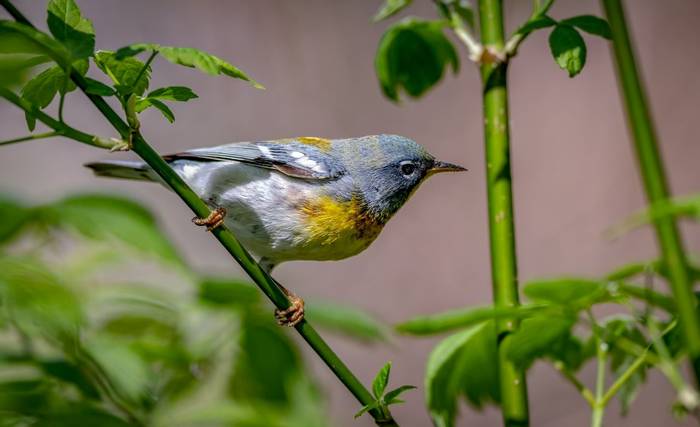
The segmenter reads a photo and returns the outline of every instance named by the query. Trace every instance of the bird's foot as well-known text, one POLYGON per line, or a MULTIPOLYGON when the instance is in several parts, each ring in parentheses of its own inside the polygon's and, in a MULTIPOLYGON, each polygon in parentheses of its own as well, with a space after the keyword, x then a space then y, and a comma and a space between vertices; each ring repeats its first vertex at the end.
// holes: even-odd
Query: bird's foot
POLYGON ((226 209, 222 207, 219 207, 214 210, 205 218, 200 218, 196 217, 192 219, 193 223, 199 226, 207 226, 207 231, 211 231, 216 228, 223 224, 226 213, 226 209))
POLYGON ((305 311, 304 306, 305 304, 303 299, 290 292, 288 296, 290 303, 289 309, 281 310, 275 310, 275 318, 279 325, 293 327, 303 320, 305 311))

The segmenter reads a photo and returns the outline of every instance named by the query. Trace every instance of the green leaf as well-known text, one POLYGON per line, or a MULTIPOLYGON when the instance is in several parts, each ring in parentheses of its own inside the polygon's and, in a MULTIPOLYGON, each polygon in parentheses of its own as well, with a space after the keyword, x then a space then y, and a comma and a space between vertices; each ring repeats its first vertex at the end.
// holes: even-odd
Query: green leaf
POLYGON ((32 68, 52 60, 47 55, 40 55, 16 53, 4 54, 0 54, 0 87, 11 87, 16 86, 27 80, 27 76, 32 68))
POLYGON ((610 27, 606 20, 592 15, 580 15, 560 21, 563 24, 567 24, 577 28, 590 34, 596 35, 604 38, 610 40, 612 39, 612 35, 610 27))
POLYGON ((505 343, 507 357, 511 359, 515 365, 521 369, 529 367, 535 359, 547 354, 555 343, 570 333, 572 327, 575 322, 575 318, 549 315, 543 315, 525 319, 505 343))
POLYGON ((229 389, 232 397, 240 402, 260 401, 278 404, 288 402, 292 399, 288 387, 300 373, 301 361, 295 347, 283 330, 277 325, 270 321, 269 314, 259 316, 253 313, 248 313, 245 317, 242 324, 242 334, 239 345, 240 352, 235 363, 233 375, 229 385, 229 389))
POLYGON ((47 414, 36 422, 32 423, 32 427, 64 427, 87 426, 114 427, 129 427, 134 425, 112 414, 106 410, 92 405, 87 402, 79 402, 77 403, 71 403, 47 414))
POLYGON ((205 303, 216 306, 240 306, 247 307, 255 304, 260 301, 260 294, 257 289, 248 282, 241 280, 224 278, 206 277, 200 281, 198 295, 200 300, 205 303))
MULTIPOLYGON (((0 412, 9 418, 10 414, 36 415, 39 410, 45 410, 48 405, 51 398, 52 399, 50 385, 45 379, 20 379, 12 380, 4 379, 0 384, 0 412)), ((4 424, 9 427, 11 424, 4 424)))
POLYGON ((51 0, 48 5, 48 13, 47 22, 49 29, 56 39, 62 42, 76 59, 87 58, 93 54, 95 45, 95 33, 91 22, 82 16, 80 10, 74 0, 51 0))
POLYGON ((488 320, 507 318, 514 318, 518 319, 527 317, 532 315, 542 308, 542 306, 530 305, 515 307, 494 307, 490 306, 482 307, 473 307, 453 310, 433 315, 417 317, 396 326, 397 331, 410 334, 419 335, 426 335, 439 333, 451 330, 457 328, 473 326, 488 320))
POLYGON ((147 98, 149 104, 161 112, 166 119, 171 123, 175 121, 174 114, 166 104, 156 99, 147 98))
POLYGON ((438 7, 440 13, 446 20, 453 20, 455 15, 472 30, 475 29, 475 19, 473 7, 468 0, 439 0, 435 2, 438 7))
POLYGON ((557 25, 557 21, 546 15, 541 15, 529 20, 524 24, 516 30, 516 34, 519 34, 525 36, 534 31, 545 28, 557 25))
POLYGON ((167 100, 174 101, 187 101, 198 97, 190 88, 181 86, 171 86, 157 89, 151 92, 146 97, 152 99, 157 99, 163 101, 167 100))
MULTIPOLYGON (((67 93, 76 89, 75 85, 68 77, 64 70, 58 66, 54 66, 47 69, 30 80, 24 87, 21 92, 21 96, 26 100, 35 106, 40 109, 46 108, 53 100, 58 92, 63 93, 67 93)), ((72 68, 76 70, 82 75, 86 74, 88 67, 88 61, 84 60, 78 60, 73 63, 72 68)), ((32 130, 33 126, 29 128, 32 130)))
POLYGON ((0 20, 0 40, 4 41, 0 45, 0 53, 17 53, 47 55, 59 64, 64 69, 70 66, 73 60, 70 54, 62 44, 49 36, 29 26, 13 21, 0 20))
POLYGON ((387 404, 392 404, 390 403, 395 402, 397 397, 402 394, 406 391, 413 389, 416 389, 416 387, 412 385, 403 385, 401 386, 396 388, 388 392, 384 395, 384 400, 385 400, 387 404))
POLYGON ((611 299, 605 287, 600 281, 578 278, 562 278, 560 279, 533 281, 526 283, 523 288, 523 292, 530 300, 540 302, 546 302, 579 308, 584 308, 594 303, 611 299))
POLYGON ((459 397, 464 394, 473 407, 480 408, 487 402, 500 402, 498 383, 496 333, 494 323, 489 321, 449 336, 435 347, 428 358, 425 377, 426 404, 436 425, 447 427, 454 425, 459 397))
POLYGON ((442 79, 446 66, 451 66, 455 74, 459 68, 459 60, 452 44, 443 33, 444 21, 424 21, 413 18, 407 18, 391 26, 381 38, 375 60, 375 68, 382 90, 386 97, 394 101, 399 101, 399 91, 403 90, 410 96, 416 98, 422 95, 442 79))
POLYGON ((39 361, 39 365, 45 374, 49 376, 67 383, 73 384, 86 398, 99 399, 99 393, 85 373, 79 366, 62 359, 52 359, 50 360, 39 361))
POLYGON ((119 49, 116 54, 118 58, 124 58, 136 55, 146 50, 151 50, 159 52, 164 58, 172 63, 198 69, 206 74, 215 75, 224 75, 249 82, 254 87, 260 89, 265 89, 262 85, 249 77, 248 75, 238 68, 218 57, 194 48, 173 47, 142 43, 132 45, 119 49))
POLYGON ((373 393, 375 398, 379 400, 383 395, 388 383, 391 367, 391 362, 387 362, 378 372, 373 381, 372 386, 373 393))
POLYGON ((412 0, 384 0, 384 2, 373 18, 374 22, 378 22, 382 20, 386 19, 398 13, 412 3, 412 0))
POLYGON ((115 90, 109 86, 97 80, 87 77, 85 79, 87 84, 86 87, 86 92, 90 94, 101 96, 111 96, 115 94, 115 90))
POLYGON ((365 413, 374 409, 375 409, 379 408, 379 404, 380 405, 378 401, 373 402, 373 403, 363 406, 358 412, 354 414, 354 418, 358 418, 359 417, 365 413))
POLYGON ((314 324, 321 328, 369 343, 374 342, 385 341, 387 337, 387 327, 382 323, 368 313, 357 308, 325 302, 314 301, 307 304, 306 318, 314 324))
POLYGON ((166 261, 180 264, 182 262, 176 251, 169 241, 159 229, 155 219, 149 211, 135 202, 121 197, 96 194, 82 194, 72 196, 40 208, 45 219, 50 225, 75 231, 86 238, 100 240, 116 240, 137 251, 151 255, 157 256, 166 261))
POLYGON ((658 201, 654 203, 646 209, 635 213, 627 218, 620 224, 616 225, 606 232, 612 238, 617 237, 639 227, 665 218, 674 217, 688 217, 696 220, 700 220, 700 195, 690 195, 667 200, 658 201))
POLYGON ((45 266, 37 261, 25 256, 21 258, 17 257, 0 257, 0 298, 7 313, 20 330, 29 335, 36 335, 43 336, 67 345, 73 343, 77 336, 79 328, 83 320, 82 308, 75 294, 67 287, 45 266))
POLYGON ((586 58, 586 46, 584 40, 575 28, 569 25, 563 25, 561 24, 556 26, 549 36, 549 43, 552 55, 559 67, 567 71, 570 77, 573 77, 581 72, 585 64, 586 58))
POLYGON ((108 51, 98 51, 95 55, 95 62, 100 69, 115 83, 115 87, 119 93, 125 96, 132 93, 141 96, 148 88, 151 70, 149 66, 141 73, 145 64, 136 58, 130 57, 119 59, 114 52, 108 51))
POLYGON ((14 237, 18 236, 27 224, 31 223, 32 217, 32 209, 28 206, 20 202, 5 195, 0 194, 0 223, 0 244, 5 244, 10 242, 14 237))

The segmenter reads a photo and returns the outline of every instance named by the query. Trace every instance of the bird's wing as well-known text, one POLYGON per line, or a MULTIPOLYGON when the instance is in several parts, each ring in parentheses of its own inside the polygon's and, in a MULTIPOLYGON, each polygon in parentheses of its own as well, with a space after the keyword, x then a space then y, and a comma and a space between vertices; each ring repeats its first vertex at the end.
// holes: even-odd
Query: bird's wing
POLYGON ((260 167, 273 169, 290 176, 299 178, 324 180, 329 179, 336 179, 345 173, 345 169, 342 164, 328 153, 325 146, 312 145, 301 139, 294 139, 274 141, 244 142, 206 148, 194 149, 164 157, 169 161, 180 159, 187 159, 205 161, 235 161, 249 164, 260 167))

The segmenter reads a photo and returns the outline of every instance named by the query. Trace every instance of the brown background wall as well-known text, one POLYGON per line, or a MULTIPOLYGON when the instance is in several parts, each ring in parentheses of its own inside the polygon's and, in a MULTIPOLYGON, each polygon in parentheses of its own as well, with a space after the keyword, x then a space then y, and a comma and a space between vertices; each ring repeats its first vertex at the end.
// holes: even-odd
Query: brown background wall
MULTIPOLYGON (((338 263, 289 262, 277 270, 278 278, 306 297, 328 298, 361 306, 389 322, 464 305, 489 303, 490 291, 479 82, 475 67, 465 62, 460 76, 450 76, 423 100, 396 107, 381 97, 373 70, 373 54, 385 25, 371 25, 370 18, 380 1, 85 1, 79 2, 98 30, 98 48, 111 49, 142 41, 199 47, 231 60, 268 87, 264 92, 224 78, 212 78, 161 62, 155 64, 156 85, 181 84, 191 86, 202 98, 176 107, 177 122, 171 126, 151 111, 143 119, 146 138, 161 152, 234 141, 306 135, 344 137, 378 133, 396 133, 412 137, 438 156, 469 167, 467 174, 436 177, 424 185, 364 254, 338 263)), ((607 45, 588 36, 588 62, 581 76, 570 79, 553 64, 544 31, 526 41, 510 70, 517 239, 521 280, 565 274, 597 275, 622 263, 654 257, 652 233, 642 229, 616 241, 606 241, 601 231, 645 204, 625 128, 607 45)), ((699 38, 700 2, 639 0, 626 2, 675 194, 700 190, 700 145, 695 138, 700 109, 699 38)), ((75 190, 98 189, 127 193, 149 204, 194 265, 224 273, 242 274, 213 239, 188 224, 191 214, 177 198, 156 186, 94 179, 80 164, 110 155, 69 141, 53 140, 1 148, 0 161, 0 188, 44 201, 75 190)), ((385 360, 394 361, 393 382, 421 385, 426 356, 437 340, 397 338, 393 344, 368 348, 329 336, 329 341, 367 383, 385 360)), ((536 365, 530 376, 530 399, 534 426, 588 425, 588 410, 576 393, 545 365, 536 365)), ((626 419, 619 419, 616 406, 609 411, 610 426, 658 426, 670 422, 669 407, 674 394, 663 378, 653 376, 626 419)), ((352 422, 351 415, 359 406, 313 357, 307 358, 328 391, 337 425, 370 426, 368 418, 352 422)), ((109 127, 82 96, 73 94, 67 118, 78 127, 110 136, 109 127)), ((429 425, 421 394, 414 391, 394 413, 406 426, 429 425)), ((0 139, 25 134, 23 116, 5 103, 0 103, 0 139)), ((551 12, 558 19, 581 13, 600 13, 596 1, 560 0, 551 12)), ((460 425, 499 425, 499 414, 491 409, 482 414, 465 409, 460 425)), ((527 17, 530 2, 506 1, 509 29, 527 17)), ((44 22, 44 1, 26 0, 17 3, 36 22, 44 22)), ((700 250, 700 227, 686 226, 686 241, 693 250, 700 250)), ((419 1, 412 13, 428 17, 435 15, 428 1, 419 1)), ((587 368, 583 379, 592 384, 593 372, 587 368)))

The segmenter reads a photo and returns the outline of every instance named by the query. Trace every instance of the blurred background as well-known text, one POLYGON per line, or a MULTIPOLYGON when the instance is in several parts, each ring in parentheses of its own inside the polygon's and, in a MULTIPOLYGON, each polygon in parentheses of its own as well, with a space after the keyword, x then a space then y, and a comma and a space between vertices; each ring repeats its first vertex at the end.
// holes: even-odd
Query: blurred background
MULTIPOLYGON (((372 64, 377 44, 386 24, 371 24, 371 17, 381 3, 377 0, 333 1, 80 1, 82 12, 96 25, 98 49, 115 49, 137 41, 197 47, 231 61, 267 87, 261 92, 239 81, 210 77, 156 60, 151 86, 180 85, 191 86, 201 99, 173 106, 177 120, 172 126, 151 110, 142 116, 142 129, 147 140, 161 153, 229 142, 301 136, 336 138, 391 132, 415 139, 440 158, 466 166, 469 173, 437 176, 424 184, 370 248, 358 256, 339 262, 291 262, 274 271, 281 282, 305 298, 337 301, 361 307, 390 325, 415 316, 467 305, 488 304, 491 296, 483 154, 480 84, 477 69, 463 59, 459 76, 449 75, 419 102, 405 101, 398 107, 382 97, 372 64)), ((599 276, 621 264, 655 257, 656 249, 650 229, 641 229, 616 240, 606 240, 602 231, 645 205, 629 141, 607 46, 601 38, 586 37, 589 59, 581 75, 571 80, 552 61, 544 31, 526 40, 510 68, 510 105, 517 243, 521 281, 563 274, 599 276)), ((696 139, 700 89, 697 23, 700 19, 700 2, 637 0, 627 2, 628 15, 654 114, 672 189, 677 196, 700 189, 700 146, 696 139)), ((55 139, 4 146, 0 153, 0 190, 42 203, 79 191, 105 191, 134 197, 152 209, 179 250, 196 270, 218 275, 245 276, 221 246, 200 229, 190 225, 191 212, 173 195, 156 185, 95 179, 82 163, 109 158, 133 158, 128 154, 111 154, 65 140, 55 139)), ((327 336, 331 345, 366 384, 386 360, 393 360, 392 385, 411 384, 421 386, 426 359, 437 340, 395 336, 387 344, 365 345, 334 336, 327 336)), ((550 367, 538 363, 528 377, 533 426, 587 425, 590 411, 580 398, 550 367)), ((673 422, 669 409, 674 393, 663 377, 653 376, 624 419, 613 406, 606 417, 610 426, 658 426, 673 422)), ((371 418, 351 419, 359 405, 315 356, 304 357, 327 396, 334 426, 371 426, 371 418)), ((71 94, 65 119, 77 128, 112 137, 108 124, 81 94, 71 94)), ((396 418, 407 426, 429 426, 421 391, 405 394, 406 404, 392 407, 396 418)), ((0 103, 0 140, 26 134, 23 114, 5 102, 0 103)), ((587 13, 601 14, 597 1, 558 0, 550 14, 555 18, 587 13)), ((501 415, 491 408, 479 413, 464 406, 459 426, 498 425, 501 415)), ((529 15, 530 2, 504 1, 509 32, 529 15)), ((45 1, 26 0, 15 3, 34 23, 45 23, 45 1)), ((700 227, 684 224, 685 239, 690 251, 700 251, 700 227)), ((409 13, 433 18, 435 9, 426 1, 418 1, 409 13)), ((593 369, 586 369, 582 378, 592 385, 593 369)))

